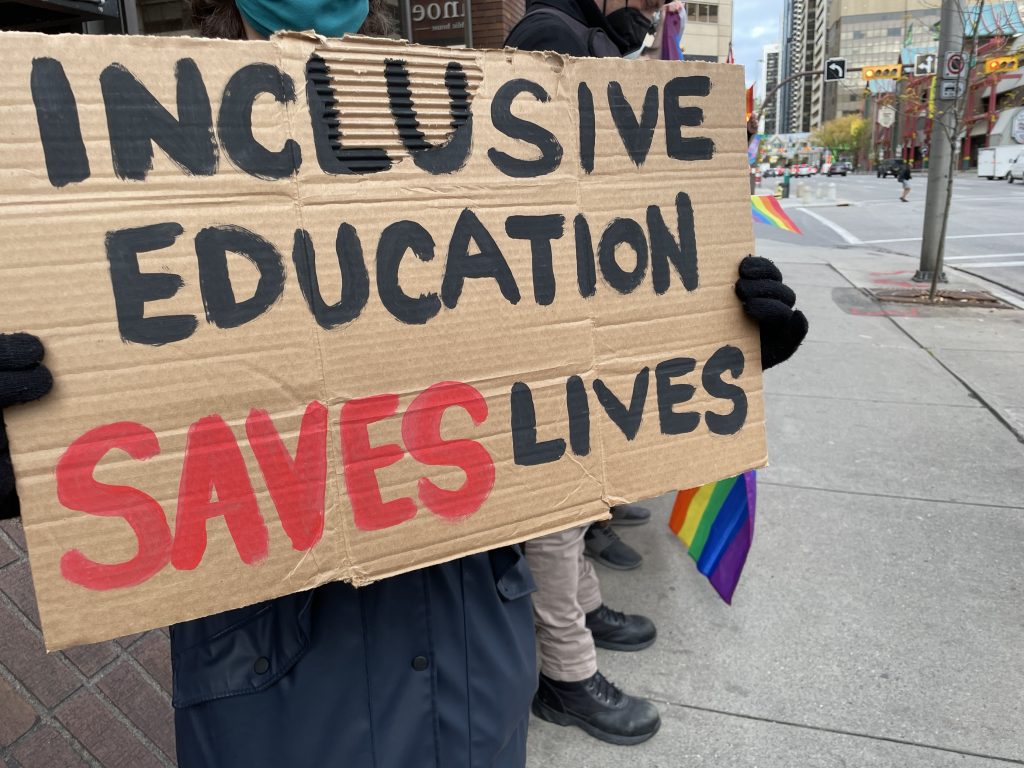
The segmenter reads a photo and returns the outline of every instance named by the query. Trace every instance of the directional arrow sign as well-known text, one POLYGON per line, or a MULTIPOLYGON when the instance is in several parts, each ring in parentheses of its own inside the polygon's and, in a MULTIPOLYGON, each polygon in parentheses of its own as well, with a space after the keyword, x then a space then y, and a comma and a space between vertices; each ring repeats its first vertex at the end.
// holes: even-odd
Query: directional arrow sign
POLYGON ((826 61, 824 81, 826 82, 842 81, 845 77, 846 71, 846 58, 831 58, 826 61))
POLYGON ((934 53, 916 54, 915 61, 914 74, 918 76, 933 74, 936 72, 937 64, 937 57, 934 53))

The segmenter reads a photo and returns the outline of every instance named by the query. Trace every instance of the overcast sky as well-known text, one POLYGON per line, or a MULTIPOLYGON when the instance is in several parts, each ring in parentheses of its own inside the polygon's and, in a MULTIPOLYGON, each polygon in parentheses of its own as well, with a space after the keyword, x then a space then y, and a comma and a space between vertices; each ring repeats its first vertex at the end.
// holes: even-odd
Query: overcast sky
POLYGON ((780 41, 779 24, 784 0, 734 0, 733 50, 736 63, 745 66, 745 75, 748 86, 760 78, 762 51, 764 45, 780 41))

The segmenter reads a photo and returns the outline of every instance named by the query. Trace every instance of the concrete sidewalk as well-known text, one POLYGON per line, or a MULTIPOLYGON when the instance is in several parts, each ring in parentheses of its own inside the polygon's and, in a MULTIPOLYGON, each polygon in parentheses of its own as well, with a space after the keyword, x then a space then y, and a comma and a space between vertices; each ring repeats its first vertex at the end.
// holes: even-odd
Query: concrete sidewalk
POLYGON ((673 766, 814 768, 835 766, 925 768, 1024 765, 1024 444, 1024 311, 1014 310, 938 309, 874 303, 859 288, 903 283, 914 271, 906 258, 858 249, 816 250, 764 241, 758 251, 778 261, 811 323, 810 335, 796 358, 766 374, 770 467, 759 476, 758 533, 732 608, 721 603, 666 527, 671 498, 652 501, 653 523, 620 532, 646 559, 635 572, 600 571, 606 601, 614 607, 647 614, 657 621, 660 637, 653 647, 636 655, 599 651, 602 671, 628 691, 656 699, 663 715, 663 730, 645 745, 622 748, 599 743, 581 732, 534 720, 530 740, 530 768, 673 766))

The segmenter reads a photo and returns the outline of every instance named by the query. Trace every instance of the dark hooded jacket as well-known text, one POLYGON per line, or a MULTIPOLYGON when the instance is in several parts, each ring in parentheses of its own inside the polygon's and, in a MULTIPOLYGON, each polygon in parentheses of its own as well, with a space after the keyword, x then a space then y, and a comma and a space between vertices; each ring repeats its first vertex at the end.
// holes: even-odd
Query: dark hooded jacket
POLYGON ((537 682, 531 600, 533 582, 518 547, 506 547, 394 577, 359 589, 340 582, 171 627, 177 755, 180 768, 524 768, 529 707, 537 682))
POLYGON ((612 27, 593 0, 530 0, 527 4, 526 15, 510 32, 505 42, 506 46, 535 51, 552 51, 577 57, 594 56, 619 56, 628 51, 628 45, 612 27))

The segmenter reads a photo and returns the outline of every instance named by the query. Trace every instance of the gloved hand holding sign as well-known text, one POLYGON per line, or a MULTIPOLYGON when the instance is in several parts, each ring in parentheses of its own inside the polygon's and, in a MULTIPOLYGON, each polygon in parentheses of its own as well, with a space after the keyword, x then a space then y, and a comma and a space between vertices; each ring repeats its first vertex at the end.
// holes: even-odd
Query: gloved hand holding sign
POLYGON ((793 309, 796 301, 795 292, 783 283, 782 274, 772 261, 763 257, 747 256, 740 262, 739 277, 735 285, 735 290, 747 314, 759 323, 760 331, 762 368, 766 370, 788 359, 798 348, 808 332, 808 321, 801 311, 793 309))
MULTIPOLYGON (((10 406, 35 400, 49 392, 52 386, 52 377, 48 369, 41 363, 44 353, 43 346, 37 337, 23 333, 0 334, 0 410, 10 406)), ((0 519, 17 516, 19 512, 18 498, 14 491, 14 477, 5 426, 0 412, 0 519)))

